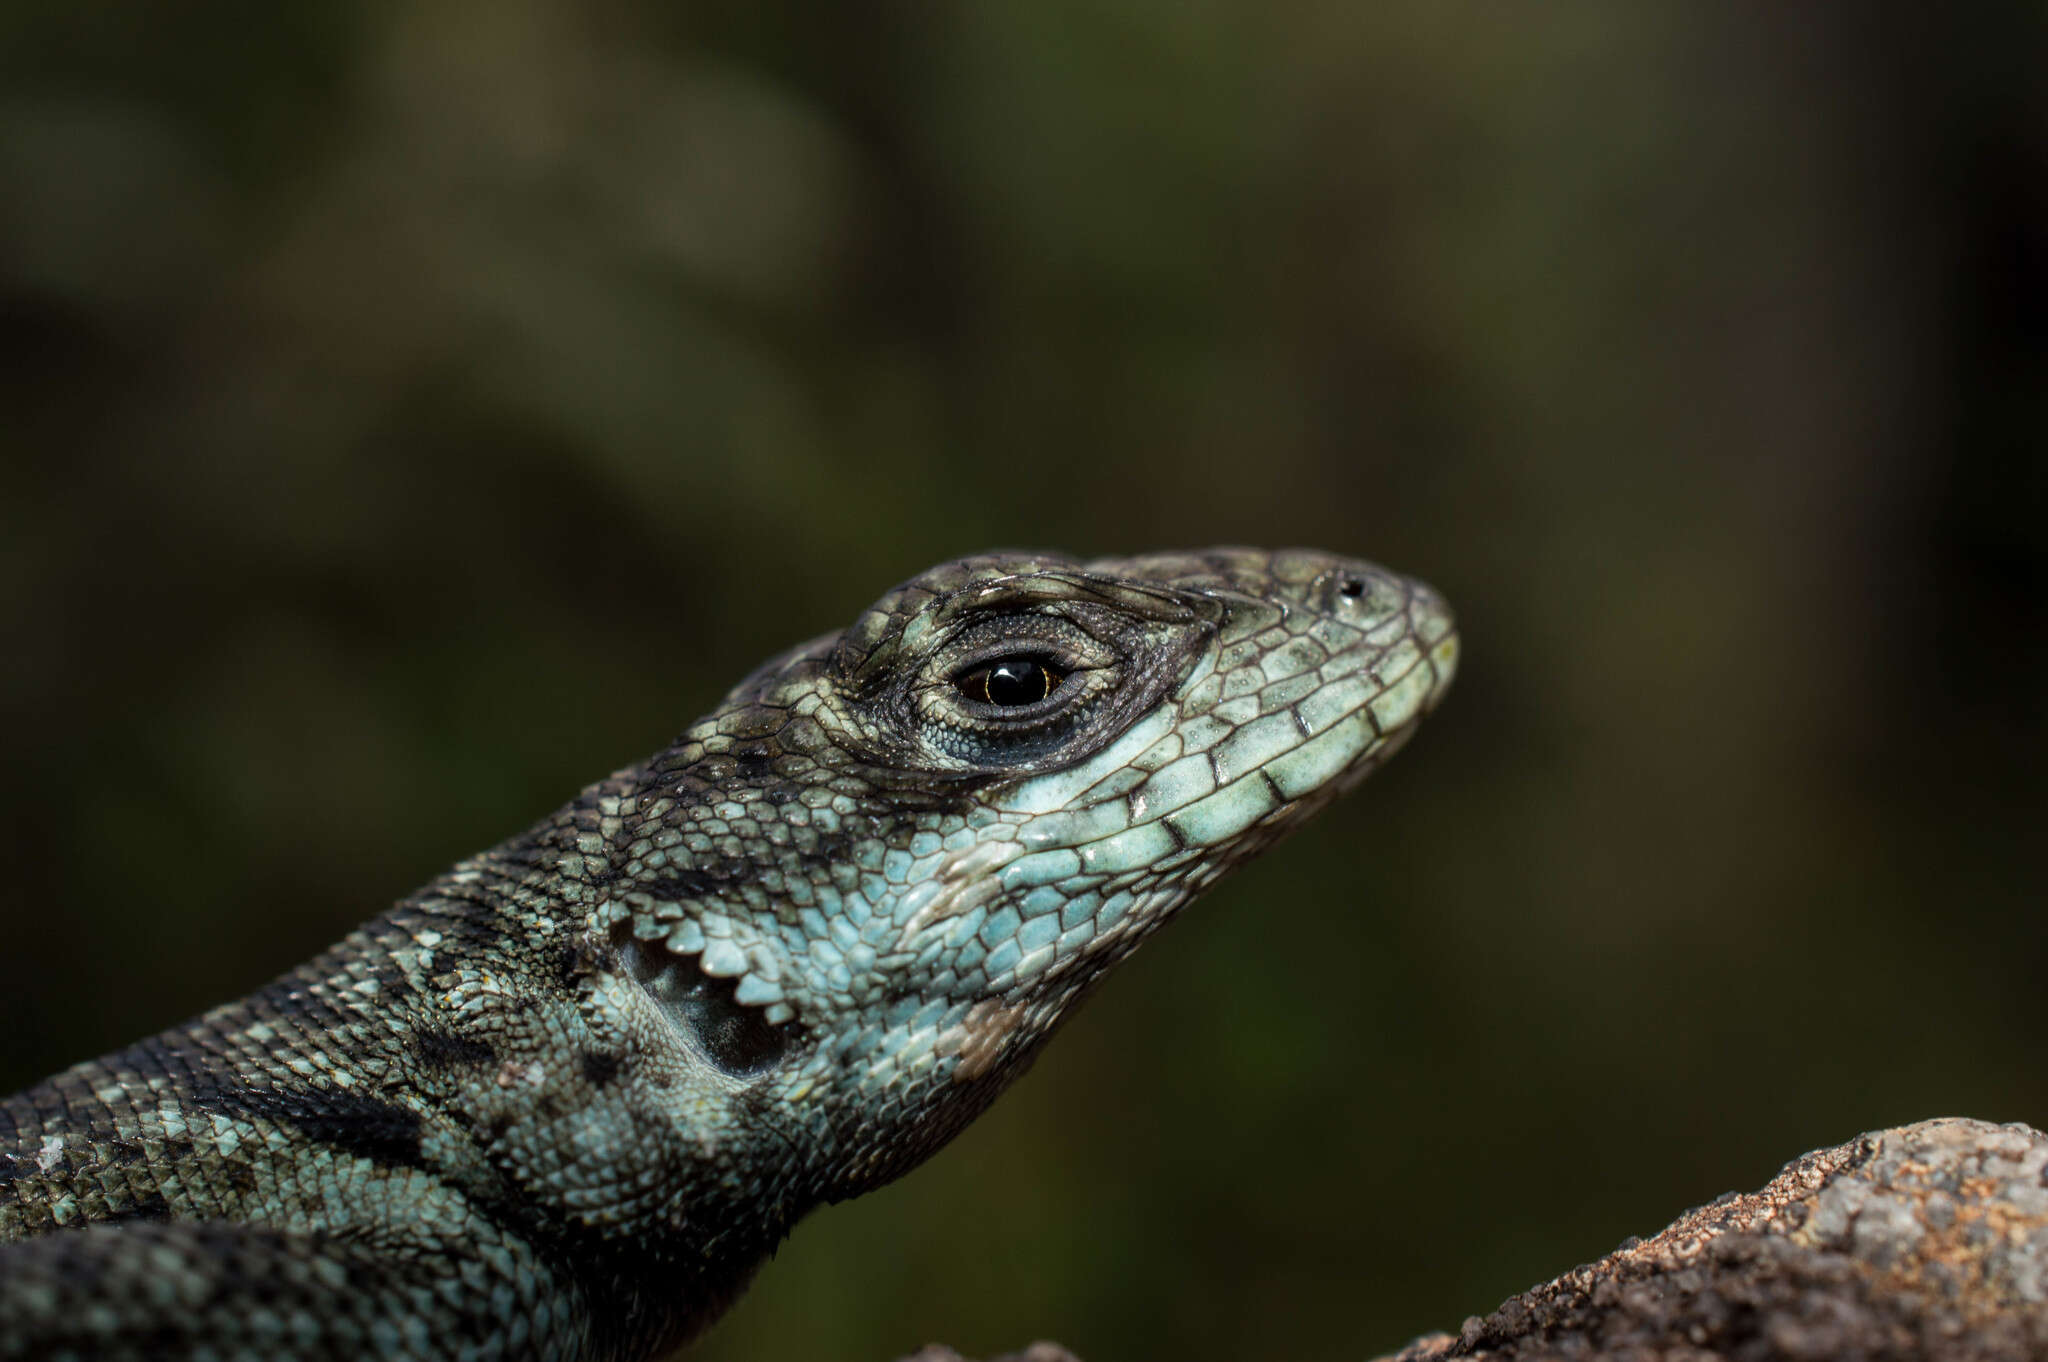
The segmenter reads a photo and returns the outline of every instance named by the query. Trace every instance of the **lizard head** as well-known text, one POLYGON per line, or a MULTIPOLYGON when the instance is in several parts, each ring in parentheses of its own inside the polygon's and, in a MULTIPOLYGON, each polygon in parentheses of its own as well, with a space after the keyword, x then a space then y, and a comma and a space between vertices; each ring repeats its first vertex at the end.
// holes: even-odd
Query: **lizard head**
POLYGON ((669 1114, 705 1166, 692 1171, 694 1205, 781 1205, 788 1219, 906 1172, 977 1114, 1032 1056, 1076 1000, 1198 893, 1367 774, 1404 742, 1448 686, 1459 646, 1449 610, 1430 588, 1369 564, 1309 551, 1218 550, 1090 561, 1033 553, 993 554, 939 566, 892 590, 848 628, 773 658, 655 760, 595 789, 578 854, 604 866, 590 921, 612 1006, 624 1012, 645 1102, 669 1114))

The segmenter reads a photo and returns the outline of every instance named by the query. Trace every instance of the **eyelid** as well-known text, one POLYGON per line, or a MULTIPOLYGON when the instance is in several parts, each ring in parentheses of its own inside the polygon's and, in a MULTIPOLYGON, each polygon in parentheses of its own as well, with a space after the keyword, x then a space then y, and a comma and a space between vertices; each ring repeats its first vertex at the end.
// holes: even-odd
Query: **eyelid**
POLYGON ((1101 665, 1114 654, 1093 634, 1058 612, 1033 612, 1028 614, 1006 613, 964 621, 940 653, 953 655, 948 671, 952 675, 1008 657, 1028 657, 1072 670, 1101 665))
POLYGON ((1069 651, 1043 646, 1036 641, 1026 646, 1013 640, 1007 643, 996 642, 954 660, 947 672, 948 679, 955 681, 977 670, 990 667, 1005 660, 1026 660, 1066 674, 1098 669, 1099 664, 1077 658, 1069 651))

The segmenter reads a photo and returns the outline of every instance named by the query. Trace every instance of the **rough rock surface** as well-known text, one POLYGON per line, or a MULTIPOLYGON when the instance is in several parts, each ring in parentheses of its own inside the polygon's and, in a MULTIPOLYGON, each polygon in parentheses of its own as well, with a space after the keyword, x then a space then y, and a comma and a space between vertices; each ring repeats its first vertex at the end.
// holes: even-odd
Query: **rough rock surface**
MULTIPOLYGON (((1508 1300, 1490 1316, 1468 1320, 1458 1335, 1430 1334, 1378 1362, 1718 1362, 2041 1362, 2048 1359, 2048 1136, 2028 1126, 1949 1117, 1883 1131, 1796 1159, 1763 1189, 1691 1210, 1649 1240, 1630 1240, 1613 1254, 1508 1300)), ((1057 1344, 1037 1343, 992 1362, 1079 1362, 1057 1344)), ((931 1345, 900 1362, 967 1362, 949 1347, 931 1345)))
MULTIPOLYGON (((1031 1344, 1022 1351, 993 1358, 989 1362, 1081 1362, 1076 1356, 1058 1344, 1039 1340, 1031 1344)), ((953 1349, 942 1344, 929 1344, 915 1353, 902 1358, 898 1362, 972 1362, 953 1349)))
POLYGON ((1613 1362, 1703 1362, 1713 1359, 1983 1360, 2048 1359, 2048 1136, 2025 1125, 1942 1118, 1876 1133, 1797 1159, 1759 1193, 1728 1196, 1684 1215, 1660 1233, 1506 1301, 1492 1316, 1469 1319, 1458 1335, 1427 1335, 1384 1362, 1446 1362, 1450 1359, 1604 1359, 1613 1362))

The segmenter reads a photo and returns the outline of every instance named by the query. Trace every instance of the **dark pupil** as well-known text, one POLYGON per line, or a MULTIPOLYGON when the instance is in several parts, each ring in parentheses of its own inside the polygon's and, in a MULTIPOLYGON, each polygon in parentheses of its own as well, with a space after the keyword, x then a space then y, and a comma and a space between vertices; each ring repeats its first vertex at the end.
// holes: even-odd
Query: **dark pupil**
POLYGON ((960 680, 960 688, 972 698, 997 706, 1012 707, 1032 704, 1047 698, 1059 684, 1060 677, 1042 663, 1029 659, 1004 659, 984 668, 978 669, 960 680))

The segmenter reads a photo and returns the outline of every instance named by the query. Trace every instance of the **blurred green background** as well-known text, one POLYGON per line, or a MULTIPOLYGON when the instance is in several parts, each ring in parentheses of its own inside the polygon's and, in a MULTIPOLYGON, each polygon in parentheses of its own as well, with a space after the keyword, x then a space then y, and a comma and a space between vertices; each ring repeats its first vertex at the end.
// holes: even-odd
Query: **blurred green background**
POLYGON ((1001 544, 1108 552, 1231 541, 1349 550, 1429 578, 1459 606, 1468 644, 1459 687, 1406 756, 1146 948, 990 1115, 907 1182, 807 1223, 700 1355, 884 1359, 934 1337, 980 1353, 1049 1334, 1091 1358, 1356 1358, 1462 1316, 1858 1130, 1952 1112, 2046 1124, 2048 674, 2048 10, 2036 4, 1390 3, 654 4, 642 0, 158 5, 12 0, 0 12, 0 726, 6 757, 0 1088, 10 1088, 255 986, 443 868, 665 741, 770 650, 843 623, 888 584, 942 557, 1001 544))

